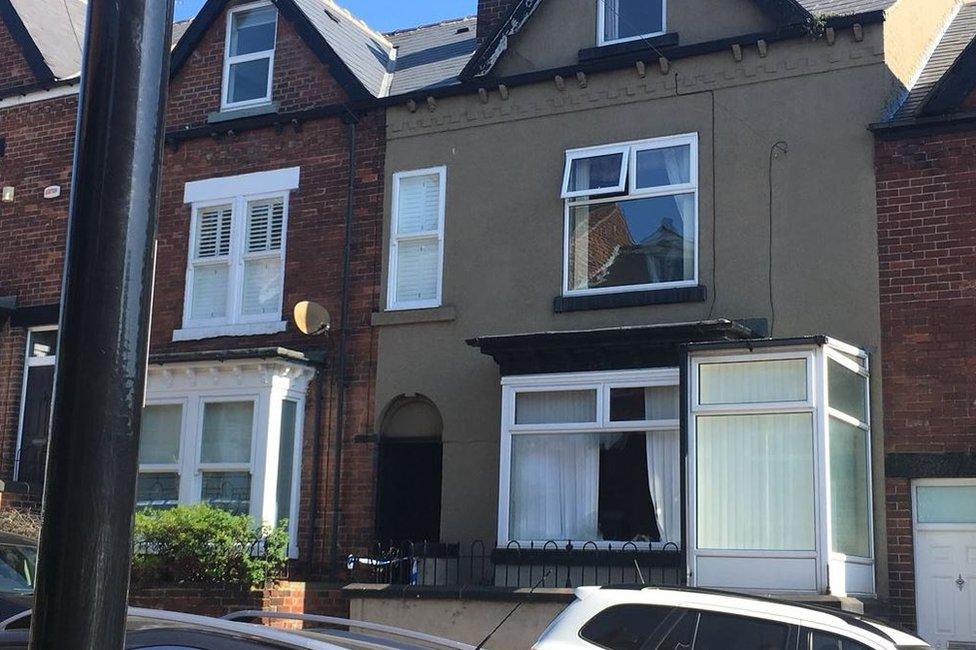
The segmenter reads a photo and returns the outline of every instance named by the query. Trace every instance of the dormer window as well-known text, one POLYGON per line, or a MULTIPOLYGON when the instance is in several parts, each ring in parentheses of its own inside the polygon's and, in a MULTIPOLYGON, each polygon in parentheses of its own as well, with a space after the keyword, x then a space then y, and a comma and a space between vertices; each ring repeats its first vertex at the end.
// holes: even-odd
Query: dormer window
POLYGON ((600 46, 658 36, 665 32, 666 0, 598 0, 598 45, 600 46))
POLYGON ((241 6, 228 13, 227 33, 224 63, 222 109, 234 109, 271 102, 272 78, 276 37, 277 11, 274 6, 264 1, 241 6))

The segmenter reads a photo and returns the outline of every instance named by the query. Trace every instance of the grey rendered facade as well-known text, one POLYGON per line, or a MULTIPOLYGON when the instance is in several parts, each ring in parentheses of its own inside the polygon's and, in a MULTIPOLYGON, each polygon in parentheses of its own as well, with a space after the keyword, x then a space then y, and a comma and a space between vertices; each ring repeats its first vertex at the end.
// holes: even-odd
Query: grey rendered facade
MULTIPOLYGON (((875 190, 872 137, 866 127, 896 109, 957 3, 950 0, 902 0, 898 2, 802 3, 828 29, 820 34, 777 38, 777 19, 753 0, 695 0, 668 3, 666 32, 678 34, 677 48, 651 47, 615 67, 574 75, 583 51, 596 45, 596 3, 586 0, 530 2, 535 11, 508 38, 493 68, 466 82, 469 92, 442 93, 431 100, 388 108, 386 215, 393 213, 395 173, 443 166, 446 173, 441 306, 414 310, 386 310, 373 315, 379 334, 376 405, 378 437, 384 437, 384 410, 404 395, 422 395, 435 405, 444 423, 440 537, 444 540, 498 539, 503 394, 498 364, 465 341, 480 337, 708 322, 720 319, 745 323, 754 338, 781 340, 825 334, 870 352, 870 366, 880 369, 875 190), (564 292, 565 206, 560 194, 567 150, 678 135, 697 134, 697 203, 694 290, 635 300, 649 304, 615 307, 613 298, 559 301, 564 292)), ((869 381, 873 485, 883 486, 883 420, 879 371, 869 381)), ((869 595, 886 593, 883 487, 873 492, 874 586, 869 595)), ((389 258, 385 260, 382 305, 388 305, 389 258)), ((683 408, 681 433, 686 437, 690 415, 683 408)), ((389 245, 390 222, 387 218, 384 245, 389 245)), ((679 389, 687 396, 687 377, 679 389)))

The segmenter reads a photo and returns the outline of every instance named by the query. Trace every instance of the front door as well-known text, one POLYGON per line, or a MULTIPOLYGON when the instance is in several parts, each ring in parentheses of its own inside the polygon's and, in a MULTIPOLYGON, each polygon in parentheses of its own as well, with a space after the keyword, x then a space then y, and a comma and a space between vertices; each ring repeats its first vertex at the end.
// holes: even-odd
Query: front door
POLYGON ((916 481, 913 492, 914 502, 917 618, 919 634, 936 648, 948 650, 976 650, 976 479, 916 481))

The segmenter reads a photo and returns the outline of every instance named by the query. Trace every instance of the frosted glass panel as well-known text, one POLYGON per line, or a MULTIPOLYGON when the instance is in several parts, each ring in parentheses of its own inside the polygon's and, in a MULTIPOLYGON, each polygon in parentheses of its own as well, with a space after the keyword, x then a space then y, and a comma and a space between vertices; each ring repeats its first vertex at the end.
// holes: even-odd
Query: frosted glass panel
POLYGON ((142 414, 142 423, 139 444, 139 464, 175 464, 179 462, 180 438, 182 426, 182 406, 178 404, 172 405, 149 405, 144 408, 142 414))
POLYGON ((706 405, 798 401, 807 400, 807 376, 805 359, 787 359, 785 360, 755 361, 727 363, 708 363, 700 365, 700 403, 706 405))
POLYGON ((976 523, 976 485, 956 485, 952 486, 919 486, 916 493, 917 497, 916 509, 919 523, 959 523, 972 524, 976 523))
POLYGON ((813 433, 811 414, 712 416, 697 418, 697 511, 698 547, 714 549, 795 550, 813 550, 815 544, 813 433))
POLYGON ((437 298, 437 290, 439 255, 439 245, 436 237, 426 240, 401 242, 397 244, 396 295, 396 301, 410 301, 433 300, 437 298))
POLYGON ((253 425, 254 402, 213 402, 204 404, 204 413, 201 452, 200 459, 202 463, 246 463, 250 461, 251 438, 253 425))
POLYGON ((668 386, 614 388, 610 389, 610 421, 617 422, 652 420, 675 420, 679 418, 679 408, 680 402, 678 385, 668 386))
POLYGON ((830 407, 843 412, 863 422, 867 421, 866 409, 868 379, 828 358, 828 402, 830 407))
POLYGON ((228 264, 209 264, 195 267, 193 273, 193 282, 191 308, 191 319, 196 320, 200 319, 221 318, 226 317, 228 280, 228 264))
POLYGON ((539 424, 584 423, 596 422, 596 390, 577 390, 569 391, 521 392, 516 395, 516 424, 539 424))
POLYGON ((246 315, 274 314, 279 315, 281 311, 281 293, 282 283, 280 258, 276 257, 271 259, 262 259, 246 260, 244 264, 244 270, 242 304, 242 312, 246 315))
POLYGON ((862 557, 871 557, 870 543, 869 512, 867 432, 835 418, 829 419, 830 490, 832 539, 832 551, 862 557))

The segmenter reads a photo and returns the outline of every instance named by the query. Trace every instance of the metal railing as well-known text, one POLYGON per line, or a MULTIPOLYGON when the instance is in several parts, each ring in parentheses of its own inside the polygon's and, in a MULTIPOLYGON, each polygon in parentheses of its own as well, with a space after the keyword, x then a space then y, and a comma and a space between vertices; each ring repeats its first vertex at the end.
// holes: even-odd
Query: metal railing
POLYGON ((377 544, 369 555, 348 555, 347 566, 353 582, 437 587, 472 586, 517 588, 536 587, 573 587, 593 585, 605 586, 631 584, 678 586, 686 584, 684 553, 673 543, 663 545, 645 542, 608 543, 591 541, 580 544, 550 540, 545 542, 522 544, 513 541, 500 548, 477 540, 466 544, 458 543, 403 542, 392 544, 377 544))

